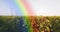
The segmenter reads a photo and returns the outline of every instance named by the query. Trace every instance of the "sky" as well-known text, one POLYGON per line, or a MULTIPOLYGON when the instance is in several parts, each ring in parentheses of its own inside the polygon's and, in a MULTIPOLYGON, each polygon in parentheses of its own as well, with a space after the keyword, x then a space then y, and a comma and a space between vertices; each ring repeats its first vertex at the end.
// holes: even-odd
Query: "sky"
POLYGON ((29 0, 29 1, 31 4, 35 13, 37 14, 35 15, 39 15, 50 16, 60 16, 60 0, 29 0))
MULTIPOLYGON (((32 8, 33 9, 36 16, 43 15, 43 16, 60 16, 60 0, 27 0, 31 4, 32 8)), ((17 15, 20 15, 21 16, 22 14, 21 14, 21 11, 19 12, 17 10, 20 10, 18 8, 14 7, 14 5, 13 5, 14 3, 12 3, 12 1, 9 0, 7 1, 7 0, 0 0, 0 15, 8 15, 9 17, 10 15, 16 15, 16 12, 17 12, 17 15), (13 12, 11 13, 11 9, 13 12), (19 14, 20 13, 20 14, 19 14)))
POLYGON ((2 0, 0 0, 0 15, 11 15, 11 12, 9 6, 2 0))

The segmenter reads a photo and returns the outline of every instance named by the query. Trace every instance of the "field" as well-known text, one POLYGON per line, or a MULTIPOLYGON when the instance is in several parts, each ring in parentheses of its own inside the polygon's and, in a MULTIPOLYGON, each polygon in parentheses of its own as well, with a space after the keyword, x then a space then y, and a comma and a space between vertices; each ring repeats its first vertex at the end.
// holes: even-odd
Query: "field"
POLYGON ((0 32, 60 32, 60 16, 0 16, 0 32))

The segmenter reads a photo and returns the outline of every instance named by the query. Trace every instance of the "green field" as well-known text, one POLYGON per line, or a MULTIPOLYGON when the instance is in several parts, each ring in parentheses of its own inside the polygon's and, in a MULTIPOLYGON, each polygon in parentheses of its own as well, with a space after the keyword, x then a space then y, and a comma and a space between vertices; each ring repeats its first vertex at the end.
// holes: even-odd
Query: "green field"
MULTIPOLYGON (((26 24, 27 26, 25 27, 28 27, 27 31, 28 29, 28 32, 33 32, 34 28, 31 27, 31 23, 32 19, 34 22, 35 20, 38 25, 39 25, 39 28, 37 28, 39 32, 45 31, 45 28, 47 32, 60 32, 60 16, 0 16, 0 32, 19 32, 17 26, 19 22, 19 20, 23 18, 25 26, 26 24), (31 19, 30 20, 30 18, 31 18, 31 19), (34 17, 34 20, 33 19, 34 17), (38 23, 39 23, 40 24, 38 24, 38 23), (40 29, 40 30, 39 31, 39 29, 40 29)), ((20 29, 22 29, 23 32, 23 28, 21 28, 23 26, 20 26, 20 29)), ((19 23, 19 25, 20 25, 20 24, 19 23)))

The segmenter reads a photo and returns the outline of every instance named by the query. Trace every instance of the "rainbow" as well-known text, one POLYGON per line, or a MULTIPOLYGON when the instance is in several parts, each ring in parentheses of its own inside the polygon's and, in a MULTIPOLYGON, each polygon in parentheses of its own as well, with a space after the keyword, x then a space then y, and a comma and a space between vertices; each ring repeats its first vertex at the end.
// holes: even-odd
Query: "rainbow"
POLYGON ((31 3, 29 3, 25 0, 16 0, 13 2, 15 2, 19 9, 22 9, 19 11, 22 11, 22 14, 25 16, 33 16, 34 14, 33 10, 30 4, 31 3))
MULTIPOLYGON (((27 29, 25 29, 25 32, 27 30, 28 32, 32 32, 33 29, 32 29, 31 24, 30 25, 29 16, 34 16, 34 13, 32 8, 30 4, 31 4, 26 1, 26 0, 15 0, 14 2, 15 2, 18 8, 19 8, 23 15, 23 16, 27 16, 27 17, 25 17, 23 20, 25 20, 26 19, 26 21, 24 21, 24 24, 28 26, 26 26, 27 27, 27 29), (28 19, 28 20, 27 20, 28 19)), ((24 30, 24 29, 23 30, 24 30)))

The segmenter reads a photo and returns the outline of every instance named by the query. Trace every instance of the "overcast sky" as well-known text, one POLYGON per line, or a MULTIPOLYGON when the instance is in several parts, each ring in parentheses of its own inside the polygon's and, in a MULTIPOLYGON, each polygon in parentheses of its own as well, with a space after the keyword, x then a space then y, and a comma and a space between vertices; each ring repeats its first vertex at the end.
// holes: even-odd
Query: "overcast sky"
MULTIPOLYGON (((48 16, 60 16, 60 0, 27 0, 31 5, 35 13, 35 14, 39 16, 39 15, 48 16)), ((0 15, 11 15, 11 8, 10 10, 11 7, 4 1, 0 0, 0 15)), ((13 14, 16 14, 14 11, 13 14)))
POLYGON ((29 1, 31 4, 35 13, 37 14, 35 15, 39 15, 50 16, 60 16, 60 0, 29 0, 29 1))

